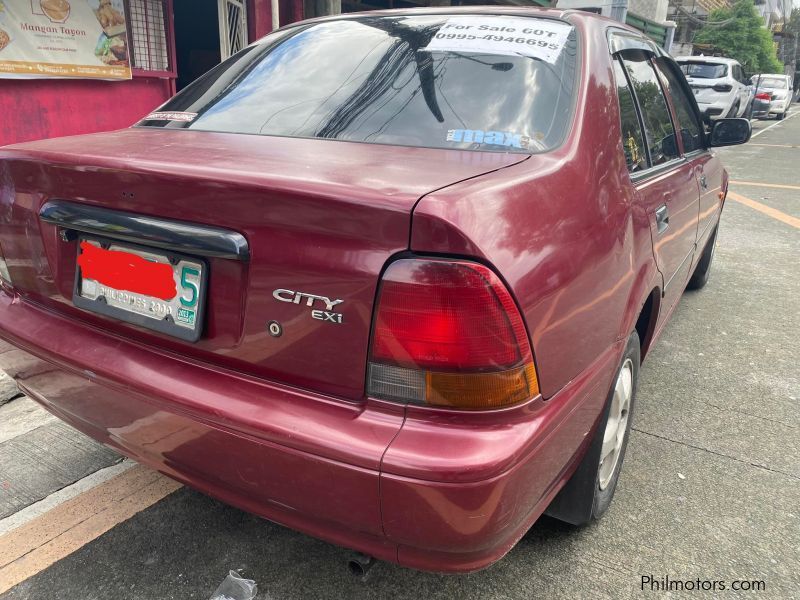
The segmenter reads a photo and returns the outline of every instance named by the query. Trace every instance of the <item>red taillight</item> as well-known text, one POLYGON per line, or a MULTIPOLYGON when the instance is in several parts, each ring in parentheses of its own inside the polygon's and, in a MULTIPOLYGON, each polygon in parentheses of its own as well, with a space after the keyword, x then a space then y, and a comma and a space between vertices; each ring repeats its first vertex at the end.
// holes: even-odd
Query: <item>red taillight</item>
POLYGON ((755 95, 756 100, 757 99, 764 100, 771 100, 771 95, 768 93, 759 93, 755 95))
POLYGON ((375 397, 433 405, 478 409, 500 407, 527 399, 539 393, 532 356, 525 327, 516 305, 504 285, 490 269, 478 263, 429 259, 403 259, 391 264, 384 275, 375 316, 368 387, 368 392, 375 397))

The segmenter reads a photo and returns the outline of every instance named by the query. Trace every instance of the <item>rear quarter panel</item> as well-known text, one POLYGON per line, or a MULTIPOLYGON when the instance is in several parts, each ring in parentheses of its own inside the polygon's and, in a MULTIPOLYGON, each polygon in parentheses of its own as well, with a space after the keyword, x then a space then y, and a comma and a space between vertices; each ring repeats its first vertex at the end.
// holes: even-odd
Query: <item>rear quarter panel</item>
POLYGON ((428 195, 416 206, 412 222, 411 249, 419 253, 447 253, 478 257, 495 266, 514 294, 524 314, 530 334, 543 397, 550 397, 585 369, 607 349, 632 331, 641 306, 657 281, 647 215, 638 204, 628 173, 621 145, 619 111, 605 30, 589 26, 580 14, 570 17, 582 33, 581 73, 574 122, 565 144, 555 152, 534 156, 524 162, 428 195))

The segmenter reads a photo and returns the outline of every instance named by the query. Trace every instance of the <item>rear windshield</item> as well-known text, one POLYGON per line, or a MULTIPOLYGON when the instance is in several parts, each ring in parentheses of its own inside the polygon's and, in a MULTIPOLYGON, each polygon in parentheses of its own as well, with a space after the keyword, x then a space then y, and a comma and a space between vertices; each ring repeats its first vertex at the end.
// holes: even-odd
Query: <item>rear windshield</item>
POLYGON ((708 79, 715 79, 727 76, 728 66, 723 64, 715 64, 688 62, 690 63, 681 63, 680 66, 685 75, 695 78, 708 79))
POLYGON ((783 78, 769 77, 761 77, 759 81, 759 76, 754 76, 752 79, 753 84, 756 84, 760 87, 776 89, 784 89, 788 88, 788 80, 783 78))
POLYGON ((485 15, 365 17, 298 26, 270 35, 217 66, 138 124, 144 126, 279 136, 330 139, 411 146, 530 153, 547 151, 561 144, 572 119, 576 74, 576 33, 570 24, 550 19, 485 15))

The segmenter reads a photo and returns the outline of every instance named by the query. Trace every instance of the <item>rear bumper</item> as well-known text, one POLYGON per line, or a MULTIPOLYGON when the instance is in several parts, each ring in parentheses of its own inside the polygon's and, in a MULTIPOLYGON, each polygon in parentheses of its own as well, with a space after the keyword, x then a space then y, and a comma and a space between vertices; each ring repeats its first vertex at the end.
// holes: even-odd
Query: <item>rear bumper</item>
POLYGON ((698 106, 704 118, 711 119, 723 118, 729 113, 736 99, 732 96, 716 99, 711 102, 706 102, 698 101, 698 106))
POLYGON ((197 364, 110 335, 0 292, 0 336, 18 348, 3 354, 2 364, 25 392, 72 426, 146 465, 232 505, 322 539, 410 567, 438 571, 469 571, 482 568, 502 557, 538 518, 569 474, 600 413, 621 346, 610 348, 594 365, 553 398, 492 414, 441 414, 369 400, 360 404, 347 403, 197 364))
POLYGON ((770 112, 770 106, 771 104, 769 100, 754 99, 752 106, 752 116, 756 117, 761 116, 767 116, 770 112))
POLYGON ((701 106, 701 113, 704 119, 709 120, 723 118, 727 114, 731 107, 726 108, 722 107, 705 107, 701 106))

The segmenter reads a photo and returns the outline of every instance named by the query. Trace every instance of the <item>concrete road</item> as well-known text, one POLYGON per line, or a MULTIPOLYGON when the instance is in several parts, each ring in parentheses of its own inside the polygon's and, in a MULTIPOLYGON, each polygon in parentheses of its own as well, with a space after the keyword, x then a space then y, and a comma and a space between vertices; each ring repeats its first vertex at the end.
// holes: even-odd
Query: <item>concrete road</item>
POLYGON ((720 152, 734 180, 723 217, 711 282, 702 292, 688 292, 642 370, 634 429, 616 499, 603 521, 578 531, 543 517, 507 557, 489 569, 469 576, 438 576, 378 563, 365 583, 346 574, 347 551, 240 512, 120 459, 49 418, 26 399, 17 399, 0 409, 0 483, 7 497, 0 510, 0 596, 3 600, 64 598, 103 599, 208 598, 231 568, 257 581, 261 598, 620 598, 661 595, 641 578, 724 583, 725 591, 674 593, 675 597, 800 598, 800 343, 800 173, 800 110, 786 121, 755 122, 756 135, 749 144, 720 152), (731 592, 732 582, 743 581, 752 591, 731 592), (20 474, 19 461, 25 459, 30 475, 20 474), (57 442, 58 458, 53 460, 49 445, 57 442), (24 479, 25 495, 17 490, 24 479))

